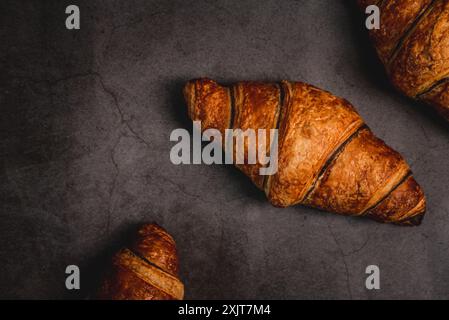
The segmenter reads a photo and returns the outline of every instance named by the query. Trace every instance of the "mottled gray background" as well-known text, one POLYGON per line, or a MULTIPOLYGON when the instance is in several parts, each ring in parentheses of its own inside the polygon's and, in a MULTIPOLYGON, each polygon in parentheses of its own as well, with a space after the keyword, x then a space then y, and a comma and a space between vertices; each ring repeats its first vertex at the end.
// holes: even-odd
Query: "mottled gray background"
POLYGON ((109 256, 141 222, 156 221, 168 230, 177 241, 181 262, 181 275, 188 299, 251 298, 307 299, 312 298, 449 298, 449 200, 447 194, 449 179, 449 130, 445 123, 421 106, 402 97, 391 89, 368 41, 356 8, 348 0, 260 1, 169 1, 10 1, 0 2, 0 151, 1 159, 0 182, 1 209, 0 224, 0 298, 83 298, 89 293, 109 256), (384 225, 368 220, 343 217, 300 207, 278 209, 271 206, 242 173, 230 166, 206 165, 174 166, 169 159, 171 130, 181 127, 190 127, 181 93, 182 85, 187 79, 208 76, 227 83, 237 80, 302 80, 329 90, 350 100, 358 109, 374 132, 406 157, 428 197, 428 213, 421 227, 409 228, 384 225), (381 290, 371 293, 364 288, 365 266, 376 263, 381 269, 381 290), (81 291, 67 291, 64 286, 65 266, 76 263, 81 269, 81 291), (81 31, 65 30, 65 6, 78 3, 81 10, 81 31))

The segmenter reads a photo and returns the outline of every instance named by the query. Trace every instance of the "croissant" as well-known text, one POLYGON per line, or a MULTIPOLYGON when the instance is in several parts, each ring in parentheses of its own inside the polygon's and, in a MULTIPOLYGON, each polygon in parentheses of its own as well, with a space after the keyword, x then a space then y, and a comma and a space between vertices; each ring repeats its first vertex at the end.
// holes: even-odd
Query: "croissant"
POLYGON ((433 106, 445 119, 449 121, 449 0, 357 0, 364 11, 367 5, 377 5, 380 10, 380 29, 373 29, 369 31, 372 41, 393 85, 405 95, 433 106))
POLYGON ((184 295, 184 287, 178 276, 178 260, 175 242, 171 236, 161 227, 156 224, 145 224, 138 231, 134 241, 129 247, 121 250, 113 257, 112 266, 104 278, 95 298, 103 300, 182 300, 184 295))
MULTIPOLYGON (((376 138, 350 103, 325 91, 304 83, 284 81, 280 83, 240 82, 230 88, 223 86, 212 80, 203 78, 189 81, 184 88, 184 95, 187 103, 189 116, 194 121, 201 121, 202 130, 215 129, 225 133, 226 128, 253 129, 278 129, 278 166, 275 174, 261 176, 258 169, 265 166, 259 162, 252 164, 238 164, 238 168, 249 177, 258 188, 264 191, 268 199, 274 206, 285 207, 300 204, 343 215, 356 216, 366 216, 381 222, 403 225, 419 225, 425 213, 426 201, 422 190, 413 177, 409 167, 400 154, 389 147, 381 140, 376 138)), ((271 143, 266 143, 264 152, 270 153, 271 143)), ((250 143, 246 140, 245 149, 246 155, 250 143)))

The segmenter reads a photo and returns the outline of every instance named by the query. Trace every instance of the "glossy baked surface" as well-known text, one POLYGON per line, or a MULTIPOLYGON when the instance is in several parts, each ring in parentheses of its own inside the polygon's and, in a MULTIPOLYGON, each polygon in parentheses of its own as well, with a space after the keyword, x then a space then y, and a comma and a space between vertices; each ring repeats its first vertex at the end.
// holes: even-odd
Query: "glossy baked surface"
POLYGON ((327 92, 303 83, 292 83, 284 81, 283 85, 285 96, 281 120, 279 126, 279 159, 278 172, 273 176, 269 176, 269 188, 267 192, 269 200, 274 204, 280 206, 289 206, 303 201, 305 196, 310 190, 317 179, 322 169, 343 143, 363 125, 363 121, 348 102, 327 92))
MULTIPOLYGON (((248 82, 242 82, 237 84, 233 87, 234 105, 234 114, 232 127, 241 129, 244 133, 248 129, 265 129, 264 138, 259 139, 259 132, 254 132, 253 144, 258 146, 252 150, 253 154, 257 156, 256 151, 269 156, 271 143, 269 130, 276 127, 278 119, 280 107, 280 89, 278 85, 265 83, 258 83, 258 85, 248 82)), ((249 164, 249 149, 248 147, 249 139, 245 138, 243 142, 244 154, 242 159, 236 159, 240 155, 237 144, 234 149, 234 160, 242 164, 236 164, 237 167, 250 177, 253 182, 262 190, 264 186, 264 177, 259 174, 259 169, 265 166, 259 162, 259 158, 256 156, 256 164, 249 164)), ((237 143, 236 138, 233 142, 237 143)))
MULTIPOLYGON (((278 170, 274 175, 262 176, 257 174, 260 164, 248 164, 240 167, 258 187, 264 186, 264 191, 272 204, 281 207, 301 204, 344 215, 359 216, 366 215, 379 221, 403 224, 419 224, 425 211, 425 197, 418 184, 410 185, 411 170, 400 154, 375 137, 349 102, 313 86, 299 82, 283 81, 280 85, 257 82, 246 82, 236 84, 231 92, 236 102, 232 129, 251 129, 270 128, 279 130, 278 149, 278 170)), ((217 119, 216 128, 222 125, 220 114, 226 119, 228 99, 215 99, 209 104, 201 102, 193 105, 189 97, 197 94, 193 92, 185 96, 189 110, 200 109, 199 114, 213 113, 217 119), (210 108, 215 111, 202 110, 210 108)), ((187 82, 185 93, 191 87, 203 92, 201 85, 206 84, 217 91, 208 93, 214 96, 227 90, 211 79, 198 79, 187 82)), ((202 119, 190 112, 193 121, 202 119)), ((214 122, 208 122, 208 126, 214 127, 214 122)), ((247 139, 246 150, 251 142, 247 139)))

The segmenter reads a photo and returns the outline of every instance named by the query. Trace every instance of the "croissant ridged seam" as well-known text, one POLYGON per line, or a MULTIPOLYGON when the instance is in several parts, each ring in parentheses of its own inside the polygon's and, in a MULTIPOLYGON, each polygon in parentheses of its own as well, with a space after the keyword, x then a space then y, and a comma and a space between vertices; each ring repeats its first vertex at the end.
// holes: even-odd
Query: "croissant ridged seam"
MULTIPOLYGON (((223 132, 227 129, 278 129, 278 170, 274 175, 260 176, 258 169, 264 166, 260 163, 237 165, 239 169, 249 177, 258 188, 264 191, 269 201, 275 206, 284 207, 300 204, 344 215, 357 216, 367 216, 378 221, 406 225, 416 225, 420 224, 425 212, 426 203, 424 193, 412 176, 410 168, 400 154, 389 147, 374 135, 350 103, 325 91, 304 83, 284 81, 280 83, 240 82, 229 88, 207 78, 190 80, 185 86, 184 93, 188 108, 188 113, 192 121, 201 121, 203 130, 214 128, 223 132)), ((271 144, 266 143, 264 151, 269 155, 271 144)), ((245 151, 247 154, 250 142, 245 143, 245 151)))
POLYGON ((153 223, 144 225, 139 229, 134 241, 129 247, 121 249, 113 258, 111 267, 107 272, 95 297, 96 299, 107 300, 179 300, 183 299, 184 293, 184 287, 178 276, 178 259, 175 242, 171 236, 163 228, 158 225, 153 223))
POLYGON ((372 41, 392 83, 400 92, 414 99, 425 102, 433 107, 449 122, 449 0, 443 0, 358 0, 359 4, 363 9, 372 4, 379 6, 380 12, 380 29, 374 29, 369 31, 372 41))

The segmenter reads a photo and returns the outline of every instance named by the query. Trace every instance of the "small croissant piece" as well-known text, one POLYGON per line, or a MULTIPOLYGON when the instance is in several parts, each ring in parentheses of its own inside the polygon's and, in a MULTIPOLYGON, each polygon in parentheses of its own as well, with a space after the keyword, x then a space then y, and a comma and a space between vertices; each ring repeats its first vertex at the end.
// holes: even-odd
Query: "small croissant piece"
POLYGON ((434 107, 445 119, 449 121, 449 0, 356 0, 363 11, 369 5, 377 5, 380 10, 380 29, 371 29, 369 33, 380 59, 384 65, 393 85, 406 96, 425 102, 434 107))
MULTIPOLYGON (((202 131, 212 128, 217 129, 224 134, 225 129, 278 129, 278 168, 274 175, 259 175, 259 168, 264 167, 261 163, 251 164, 238 164, 237 167, 247 175, 259 189, 263 190, 271 203, 276 206, 285 207, 297 204, 301 204, 344 215, 359 216, 367 216, 381 222, 386 222, 404 225, 419 225, 425 212, 426 204, 424 194, 412 175, 409 167, 400 154, 390 148, 381 140, 376 138, 350 103, 325 91, 304 83, 283 81, 279 83, 239 82, 230 88, 220 85, 211 79, 198 79, 190 81, 185 85, 184 94, 188 107, 188 113, 192 121, 201 121, 202 131)), ((266 143, 264 151, 269 154, 270 143, 266 143)), ((248 154, 248 142, 244 143, 245 154, 248 154)))
POLYGON ((178 260, 175 242, 173 238, 161 227, 156 224, 145 224, 139 229, 136 237, 132 245, 119 251, 113 258, 112 266, 105 278, 96 296, 96 299, 107 300, 182 300, 184 295, 184 287, 178 276, 178 260))

